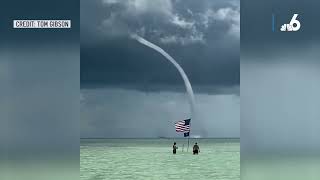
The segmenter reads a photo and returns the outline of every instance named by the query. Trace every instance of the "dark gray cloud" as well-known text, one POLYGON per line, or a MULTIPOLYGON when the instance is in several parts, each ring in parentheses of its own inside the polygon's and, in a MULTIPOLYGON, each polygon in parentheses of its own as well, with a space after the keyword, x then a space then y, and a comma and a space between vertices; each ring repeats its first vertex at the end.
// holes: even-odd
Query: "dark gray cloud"
POLYGON ((172 90, 171 86, 183 85, 181 78, 173 66, 165 61, 161 55, 128 38, 128 33, 137 33, 162 47, 179 62, 186 72, 193 86, 205 87, 208 92, 214 92, 220 89, 232 88, 239 85, 239 19, 240 10, 238 1, 204 1, 196 3, 192 1, 159 1, 151 2, 142 0, 128 1, 121 1, 106 0, 93 2, 81 1, 81 88, 87 88, 101 86, 128 87, 141 90, 145 89, 172 90))
MULTIPOLYGON (((182 134, 175 133, 174 124, 175 121, 185 119, 189 117, 189 107, 187 95, 183 93, 173 92, 153 92, 147 93, 135 90, 122 89, 118 88, 100 88, 98 89, 85 89, 81 90, 81 137, 103 137, 116 138, 139 137, 182 137, 182 134)), ((239 137, 240 133, 240 100, 239 96, 233 95, 216 95, 196 94, 196 102, 197 118, 192 120, 192 135, 204 137, 239 137)))
POLYGON ((140 44, 129 38, 129 33, 136 33, 158 45, 170 54, 183 68, 191 81, 195 94, 196 115, 192 114, 192 135, 197 135, 203 137, 239 137, 239 115, 240 111, 239 84, 239 64, 240 14, 239 1, 208 1, 151 0, 101 0, 97 1, 81 1, 81 137, 182 137, 174 131, 174 122, 190 117, 188 99, 182 79, 176 68, 157 52, 140 44))

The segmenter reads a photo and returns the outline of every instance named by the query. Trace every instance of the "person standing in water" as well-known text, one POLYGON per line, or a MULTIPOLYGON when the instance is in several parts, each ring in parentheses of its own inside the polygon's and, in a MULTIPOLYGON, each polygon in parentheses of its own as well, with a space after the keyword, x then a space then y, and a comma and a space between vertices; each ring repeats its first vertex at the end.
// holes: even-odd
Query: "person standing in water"
POLYGON ((176 142, 174 142, 173 147, 173 154, 176 154, 176 151, 178 148, 176 144, 176 142))
POLYGON ((200 151, 200 149, 198 145, 197 146, 197 141, 193 147, 193 153, 194 155, 199 153, 200 151))

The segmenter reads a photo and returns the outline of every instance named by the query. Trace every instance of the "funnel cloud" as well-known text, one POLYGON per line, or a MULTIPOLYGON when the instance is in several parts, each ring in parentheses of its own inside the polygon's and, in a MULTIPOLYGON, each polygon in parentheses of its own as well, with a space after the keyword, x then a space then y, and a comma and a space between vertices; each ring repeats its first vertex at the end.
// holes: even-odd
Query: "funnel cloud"
POLYGON ((131 34, 131 38, 135 39, 142 44, 155 50, 161 54, 175 66, 179 72, 184 82, 187 92, 189 96, 190 110, 190 115, 193 121, 195 118, 195 104, 194 95, 191 84, 187 76, 181 66, 167 53, 164 50, 148 41, 137 35, 133 34, 132 36, 131 34))

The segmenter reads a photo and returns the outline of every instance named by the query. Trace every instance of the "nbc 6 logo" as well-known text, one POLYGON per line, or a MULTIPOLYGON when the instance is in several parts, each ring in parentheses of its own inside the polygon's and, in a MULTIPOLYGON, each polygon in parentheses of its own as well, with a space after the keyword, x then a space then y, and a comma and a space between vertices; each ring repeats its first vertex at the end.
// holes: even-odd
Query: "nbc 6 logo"
POLYGON ((298 31, 300 29, 301 25, 299 21, 297 19, 298 14, 294 14, 289 24, 283 24, 280 29, 280 31, 298 31))

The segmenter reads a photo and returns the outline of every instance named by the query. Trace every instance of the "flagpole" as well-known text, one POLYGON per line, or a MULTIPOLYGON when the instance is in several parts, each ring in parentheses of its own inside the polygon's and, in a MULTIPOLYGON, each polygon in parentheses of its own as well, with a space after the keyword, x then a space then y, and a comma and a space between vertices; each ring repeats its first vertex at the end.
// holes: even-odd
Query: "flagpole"
POLYGON ((189 127, 189 133, 188 140, 188 144, 187 153, 189 148, 189 143, 191 131, 191 120, 190 118, 189 127))
POLYGON ((189 143, 190 135, 189 133, 188 140, 188 144, 187 153, 189 148, 189 143))

